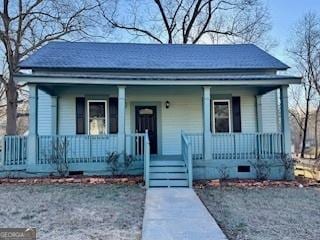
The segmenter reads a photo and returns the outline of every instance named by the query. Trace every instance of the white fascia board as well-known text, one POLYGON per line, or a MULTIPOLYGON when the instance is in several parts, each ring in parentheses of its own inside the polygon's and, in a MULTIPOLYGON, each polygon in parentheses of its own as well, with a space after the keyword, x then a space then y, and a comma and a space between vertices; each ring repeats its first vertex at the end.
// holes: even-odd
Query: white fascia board
POLYGON ((65 84, 84 84, 107 85, 175 85, 179 86, 186 85, 196 85, 200 86, 207 85, 262 85, 266 86, 267 85, 280 85, 297 84, 301 83, 301 79, 297 77, 279 76, 275 76, 272 78, 269 76, 224 76, 218 77, 216 76, 212 77, 194 78, 196 77, 188 78, 181 78, 177 77, 173 78, 153 78, 131 77, 116 77, 108 78, 110 77, 88 76, 67 76, 33 75, 22 74, 18 75, 15 75, 15 79, 19 82, 32 83, 65 84))

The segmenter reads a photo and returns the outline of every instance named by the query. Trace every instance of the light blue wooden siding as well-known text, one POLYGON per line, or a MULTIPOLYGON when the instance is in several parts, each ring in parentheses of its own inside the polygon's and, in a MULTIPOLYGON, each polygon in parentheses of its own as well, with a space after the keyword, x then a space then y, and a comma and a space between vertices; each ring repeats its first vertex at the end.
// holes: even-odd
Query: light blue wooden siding
POLYGON ((53 118, 51 109, 52 105, 52 101, 51 96, 44 92, 40 90, 38 92, 38 134, 43 135, 48 135, 52 134, 52 128, 53 118))
POLYGON ((71 95, 63 95, 58 97, 58 112, 59 110, 58 117, 58 133, 61 135, 71 135, 76 134, 76 119, 75 100, 75 96, 71 95))
POLYGON ((279 114, 277 89, 273 91, 263 95, 262 98, 262 131, 270 133, 271 132, 278 132, 279 130, 279 117, 278 112, 279 114))
POLYGON ((257 126, 256 107, 256 100, 255 95, 251 95, 253 94, 249 95, 240 95, 241 111, 241 116, 242 132, 245 133, 252 133, 256 132, 257 126))

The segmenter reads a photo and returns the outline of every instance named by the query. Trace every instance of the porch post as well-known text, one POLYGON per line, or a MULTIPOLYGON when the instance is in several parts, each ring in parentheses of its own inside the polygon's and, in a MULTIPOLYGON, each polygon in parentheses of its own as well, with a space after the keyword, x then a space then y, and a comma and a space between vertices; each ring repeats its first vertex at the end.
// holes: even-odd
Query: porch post
POLYGON ((52 128, 51 132, 53 136, 54 135, 58 134, 57 129, 57 115, 58 107, 57 100, 57 96, 53 96, 51 97, 52 99, 52 103, 51 107, 52 115, 52 128))
POLYGON ((27 167, 27 171, 32 171, 32 167, 36 164, 37 156, 37 147, 38 121, 37 115, 38 111, 38 88, 36 84, 29 84, 29 125, 28 144, 27 167))
POLYGON ((125 86, 118 86, 118 154, 120 154, 122 158, 122 161, 125 153, 125 86))
POLYGON ((261 95, 257 95, 256 98, 256 105, 257 121, 257 128, 258 132, 262 132, 263 131, 262 116, 262 97, 261 95))
POLYGON ((283 135, 283 139, 284 153, 289 154, 291 153, 291 144, 290 127, 288 109, 288 95, 287 91, 288 87, 287 85, 284 85, 280 87, 280 91, 281 107, 281 127, 283 135))
POLYGON ((203 142, 204 160, 208 160, 211 159, 211 139, 210 120, 210 100, 211 102, 210 89, 212 87, 206 86, 204 86, 203 89, 203 142))

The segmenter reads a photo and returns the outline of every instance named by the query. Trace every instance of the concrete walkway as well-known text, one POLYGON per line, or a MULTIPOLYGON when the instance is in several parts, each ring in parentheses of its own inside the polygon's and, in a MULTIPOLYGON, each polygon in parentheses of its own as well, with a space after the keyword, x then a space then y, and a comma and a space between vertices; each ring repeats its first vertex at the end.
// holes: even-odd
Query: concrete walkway
POLYGON ((143 222, 142 239, 147 240, 194 240, 223 240, 227 239, 217 224, 196 194, 192 189, 184 188, 156 188, 152 189, 148 189, 146 197, 145 210, 143 222))

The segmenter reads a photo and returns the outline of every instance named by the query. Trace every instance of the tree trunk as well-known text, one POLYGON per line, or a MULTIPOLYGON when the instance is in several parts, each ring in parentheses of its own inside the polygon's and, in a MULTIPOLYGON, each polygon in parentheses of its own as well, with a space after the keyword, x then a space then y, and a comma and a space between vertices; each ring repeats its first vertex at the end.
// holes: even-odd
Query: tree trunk
POLYGON ((309 105, 310 101, 308 98, 306 101, 306 110, 304 122, 303 135, 302 145, 301 154, 301 158, 304 158, 305 149, 306 145, 306 141, 308 125, 309 115, 309 105))
POLYGON ((7 101, 6 116, 7 114, 6 133, 8 135, 15 135, 17 131, 17 88, 16 84, 13 79, 13 75, 11 74, 10 74, 8 83, 7 84, 6 93, 7 101))
POLYGON ((315 133, 314 131, 315 139, 315 159, 317 159, 319 154, 318 151, 319 153, 318 144, 318 120, 320 109, 320 103, 319 103, 316 111, 315 118, 315 133))

